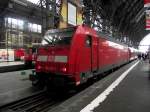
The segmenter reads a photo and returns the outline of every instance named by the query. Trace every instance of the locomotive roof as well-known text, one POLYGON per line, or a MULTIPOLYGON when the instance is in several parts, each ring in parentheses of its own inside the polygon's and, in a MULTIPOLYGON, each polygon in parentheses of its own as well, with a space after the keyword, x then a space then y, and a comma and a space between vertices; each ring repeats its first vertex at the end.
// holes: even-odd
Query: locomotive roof
POLYGON ((65 28, 55 29, 51 29, 46 32, 47 33, 55 33, 60 32, 71 31, 76 29, 76 27, 68 27, 70 28, 65 28))
MULTIPOLYGON (((113 38, 114 37, 107 35, 109 34, 105 34, 101 32, 96 31, 98 36, 100 36, 100 37, 108 40, 119 44, 125 46, 129 46, 125 44, 113 38)), ((78 26, 81 26, 79 25, 77 26, 75 26, 66 28, 56 29, 52 29, 47 31, 46 34, 49 33, 53 33, 62 32, 75 30, 78 26)), ((85 25, 81 25, 84 27, 85 27, 85 25)))
POLYGON ((100 37, 108 40, 119 44, 127 47, 128 45, 121 42, 115 39, 111 36, 107 35, 109 34, 105 34, 101 32, 98 32, 97 30, 97 35, 100 36, 100 37))

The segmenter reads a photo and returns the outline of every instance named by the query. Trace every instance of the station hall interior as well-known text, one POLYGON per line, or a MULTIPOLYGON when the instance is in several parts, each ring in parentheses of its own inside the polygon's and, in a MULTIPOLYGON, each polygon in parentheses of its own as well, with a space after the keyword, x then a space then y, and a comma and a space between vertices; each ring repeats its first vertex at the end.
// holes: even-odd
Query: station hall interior
POLYGON ((150 0, 0 0, 0 112, 150 112, 149 104, 150 100, 150 18, 150 0))

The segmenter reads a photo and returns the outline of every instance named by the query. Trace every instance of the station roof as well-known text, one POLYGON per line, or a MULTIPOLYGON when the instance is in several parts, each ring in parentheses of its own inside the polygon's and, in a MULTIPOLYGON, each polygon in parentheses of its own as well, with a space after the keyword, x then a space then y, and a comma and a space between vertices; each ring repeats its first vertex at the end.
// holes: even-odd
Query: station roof
POLYGON ((36 13, 39 12, 40 12, 41 8, 36 5, 26 0, 0 0, 0 18, 3 17, 7 16, 11 16, 17 18, 26 18, 24 19, 28 18, 31 22, 35 22, 36 23, 41 24, 41 13, 36 13))
POLYGON ((83 0, 83 3, 85 7, 88 7, 87 11, 87 13, 89 9, 92 13, 92 16, 96 15, 96 16, 92 18, 96 19, 97 14, 98 15, 103 19, 110 21, 108 25, 110 24, 119 31, 122 35, 127 36, 131 40, 133 45, 136 46, 137 46, 143 37, 144 37, 150 32, 145 30, 145 13, 144 4, 144 0, 83 0))

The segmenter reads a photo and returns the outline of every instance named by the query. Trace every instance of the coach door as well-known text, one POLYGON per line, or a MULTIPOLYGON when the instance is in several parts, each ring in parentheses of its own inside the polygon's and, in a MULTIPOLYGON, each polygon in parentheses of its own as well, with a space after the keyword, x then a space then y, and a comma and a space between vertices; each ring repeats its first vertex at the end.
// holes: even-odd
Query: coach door
POLYGON ((98 68, 97 69, 98 65, 97 67, 98 63, 98 59, 97 61, 98 57, 97 52, 98 51, 97 48, 98 50, 97 43, 97 39, 96 38, 89 35, 87 37, 86 43, 88 46, 89 48, 90 46, 90 55, 91 69, 92 73, 93 72, 97 70, 98 68))

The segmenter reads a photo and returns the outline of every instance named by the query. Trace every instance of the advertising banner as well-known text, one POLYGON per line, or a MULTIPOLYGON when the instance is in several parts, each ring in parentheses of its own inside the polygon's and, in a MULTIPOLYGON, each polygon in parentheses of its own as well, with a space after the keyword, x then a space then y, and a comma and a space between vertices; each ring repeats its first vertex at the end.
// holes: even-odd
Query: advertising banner
POLYGON ((150 0, 144 0, 144 7, 150 7, 150 0))
POLYGON ((77 11, 76 6, 75 6, 72 4, 68 2, 68 23, 72 25, 77 25, 77 11))
POLYGON ((146 18, 145 16, 146 19, 145 22, 146 23, 145 28, 146 30, 150 30, 150 10, 148 10, 150 7, 150 0, 144 0, 145 14, 146 18))
POLYGON ((9 61, 14 61, 14 50, 12 49, 7 49, 9 50, 5 49, 0 49, 0 62, 9 61))
POLYGON ((146 10, 146 30, 150 30, 150 10, 146 10))

